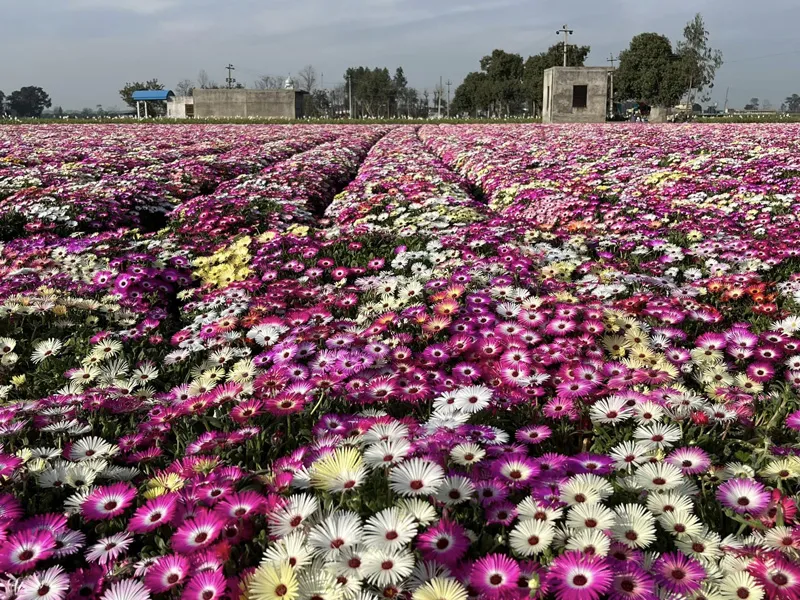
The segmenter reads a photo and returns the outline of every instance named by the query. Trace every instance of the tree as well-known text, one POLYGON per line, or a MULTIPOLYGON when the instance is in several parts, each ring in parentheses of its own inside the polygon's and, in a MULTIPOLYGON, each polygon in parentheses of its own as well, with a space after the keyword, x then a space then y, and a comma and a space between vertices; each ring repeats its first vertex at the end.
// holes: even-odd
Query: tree
POLYGON ((785 99, 786 110, 793 113, 800 112, 800 95, 795 93, 785 99))
POLYGON ((5 113, 5 95, 0 89, 0 116, 4 115, 5 113))
POLYGON ((475 117, 488 106, 489 91, 488 87, 489 83, 487 74, 482 72, 472 72, 467 75, 462 83, 456 88, 451 108, 454 113, 459 115, 464 114, 475 117))
POLYGON ((758 110, 759 108, 760 102, 759 98, 755 97, 754 97, 750 99, 749 103, 745 105, 744 109, 747 110, 758 110))
POLYGON ((688 89, 688 82, 683 76, 683 66, 677 54, 673 51, 671 42, 667 37, 656 33, 642 33, 632 39, 628 49, 622 51, 619 56, 620 64, 614 75, 615 98, 620 101, 630 100, 644 102, 651 105, 672 106, 676 104, 688 89))
POLYGON ((684 29, 684 39, 677 43, 677 52, 681 65, 681 71, 685 79, 690 103, 694 101, 696 96, 700 95, 700 100, 705 101, 709 99, 716 72, 721 66, 723 62, 723 56, 721 51, 712 49, 708 46, 709 38, 709 32, 700 13, 697 13, 692 21, 687 24, 684 29))
POLYGON ((304 112, 306 116, 314 117, 325 116, 329 114, 331 107, 331 102, 326 91, 318 89, 310 94, 304 96, 304 112))
POLYGON ((178 96, 191 96, 194 88, 194 85, 192 81, 188 79, 182 79, 175 87, 175 94, 178 96))
POLYGON ((396 105, 395 113, 399 115, 401 104, 404 105, 407 115, 409 111, 410 99, 407 79, 405 76, 403 68, 398 66, 392 79, 396 105))
POLYGON ((255 81, 254 85, 255 89, 263 90, 274 89, 283 89, 283 80, 279 77, 268 75, 261 75, 259 79, 255 81))
POLYGON ((311 94, 316 90, 317 74, 315 68, 311 65, 306 65, 297 75, 300 84, 300 88, 311 94))
POLYGON ((12 93, 9 97, 7 102, 10 112, 16 116, 20 117, 39 118, 44 110, 52 105, 50 97, 42 88, 34 86, 26 86, 12 93))
MULTIPOLYGON (((544 71, 549 68, 563 66, 563 44, 554 44, 546 51, 530 57, 525 61, 523 69, 523 92, 526 99, 532 101, 532 113, 537 113, 536 108, 539 104, 543 95, 544 71)), ((571 67, 583 66, 590 51, 590 46, 575 46, 569 45, 567 55, 567 65, 571 67)))
POLYGON ((216 82, 210 79, 210 78, 205 70, 201 70, 198 74, 197 79, 197 86, 201 89, 220 89, 221 86, 216 82))
POLYGON ((353 103, 354 117, 357 115, 371 117, 384 116, 391 112, 391 107, 395 100, 395 88, 391 77, 387 68, 351 67, 347 69, 344 79, 350 78, 351 85, 346 88, 352 87, 353 103))
MULTIPOLYGON (((164 90, 164 85, 158 82, 157 77, 143 83, 139 82, 126 83, 124 87, 119 92, 122 99, 126 104, 132 108, 136 108, 136 102, 133 98, 133 92, 140 90, 164 90)), ((164 102, 149 101, 145 103, 147 107, 147 114, 150 116, 163 116, 166 112, 166 106, 164 102)))

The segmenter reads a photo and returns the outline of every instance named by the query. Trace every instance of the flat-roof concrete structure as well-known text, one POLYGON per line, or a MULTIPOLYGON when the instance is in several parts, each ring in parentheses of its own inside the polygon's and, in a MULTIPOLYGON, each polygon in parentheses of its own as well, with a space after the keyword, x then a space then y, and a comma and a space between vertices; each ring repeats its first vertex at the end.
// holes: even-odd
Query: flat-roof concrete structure
POLYGON ((544 71, 542 114, 542 123, 605 123, 608 110, 609 67, 553 67, 544 71))
POLYGON ((197 118, 212 118, 217 117, 230 118, 237 117, 244 118, 253 117, 258 118, 297 119, 303 117, 303 97, 307 92, 292 89, 270 90, 230 89, 195 89, 192 96, 193 116, 197 118))

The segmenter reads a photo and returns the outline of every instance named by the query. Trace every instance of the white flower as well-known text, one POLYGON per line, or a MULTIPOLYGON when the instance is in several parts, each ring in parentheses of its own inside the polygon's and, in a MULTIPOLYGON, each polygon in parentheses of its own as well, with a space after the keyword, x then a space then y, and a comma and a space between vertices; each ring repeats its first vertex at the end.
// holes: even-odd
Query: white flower
POLYGON ((585 554, 589 554, 599 556, 606 556, 610 549, 610 539, 602 531, 595 529, 582 529, 573 532, 568 539, 566 545, 566 549, 579 551, 585 554))
POLYGON ((560 496, 561 501, 571 506, 584 503, 590 504, 598 502, 611 495, 613 489, 610 483, 606 479, 590 473, 585 474, 579 474, 572 477, 562 486, 560 496))
POLYGON ((438 464, 419 458, 414 458, 392 468, 389 479, 392 491, 404 496, 419 496, 435 494, 441 486, 444 479, 444 471, 438 464))
POLYGON ((654 423, 644 426, 639 426, 634 432, 634 438, 652 449, 661 449, 673 447, 673 442, 681 440, 681 432, 679 426, 672 424, 654 423))
POLYGON ((748 573, 744 571, 727 573, 723 579, 719 582, 720 595, 723 600, 761 600, 764 596, 765 592, 763 587, 757 583, 755 579, 748 573))
POLYGON ((484 386, 476 385, 462 388, 456 391, 455 398, 455 406, 459 409, 467 413, 475 413, 480 411, 488 406, 492 398, 492 390, 484 386))
POLYGON ((680 469, 669 463, 661 462, 657 463, 648 463, 639 467, 635 474, 635 479, 640 488, 647 490, 652 490, 667 491, 678 487, 683 480, 683 475, 680 469))
POLYGON ((524 556, 534 556, 541 553, 549 547, 552 541, 555 532, 551 523, 532 519, 525 519, 516 525, 509 535, 509 541, 511 546, 514 551, 524 556))
POLYGON ((656 531, 652 514, 643 506, 636 504, 625 504, 615 508, 616 522, 612 529, 615 539, 632 548, 647 548, 656 538, 656 531))
POLYGON ((60 600, 69 588, 70 578, 60 566, 55 566, 43 571, 39 571, 25 578, 21 584, 17 596, 17 600, 60 600))
POLYGON ((618 396, 610 396, 606 398, 598 401, 590 408, 590 417, 593 423, 605 424, 614 423, 618 423, 631 418, 631 410, 626 406, 627 400, 618 396))
POLYGON ((49 358, 57 354, 63 346, 62 342, 55 338, 51 338, 38 343, 35 347, 31 357, 32 362, 36 364, 40 363, 49 358))
POLYGON ((465 443, 463 444, 459 444, 452 448, 450 454, 450 458, 457 464, 463 466, 468 466, 479 463, 485 456, 486 452, 479 445, 471 443, 465 443))
POLYGON ((356 513, 341 511, 333 514, 322 523, 311 529, 308 540, 315 554, 323 556, 327 560, 335 559, 340 553, 342 549, 359 544, 363 536, 361 519, 356 513))
POLYGON ((406 578, 412 571, 415 563, 414 555, 407 551, 394 551, 377 550, 366 553, 362 566, 363 572, 368 582, 381 587, 397 584, 406 578))
POLYGON ((568 512, 566 522, 567 526, 573 529, 597 529, 601 530, 610 529, 614 524, 616 519, 614 512, 605 506, 599 503, 591 504, 575 504, 568 512))
POLYGON ((406 513, 402 513, 399 508, 393 507, 379 512, 368 519, 364 526, 363 544, 369 548, 375 548, 383 550, 399 550, 413 539, 417 532, 417 524, 412 516, 406 513))
POLYGON ((74 443, 70 451, 70 460, 75 461, 82 461, 116 455, 120 451, 117 446, 109 443, 99 437, 94 436, 83 438, 74 443))

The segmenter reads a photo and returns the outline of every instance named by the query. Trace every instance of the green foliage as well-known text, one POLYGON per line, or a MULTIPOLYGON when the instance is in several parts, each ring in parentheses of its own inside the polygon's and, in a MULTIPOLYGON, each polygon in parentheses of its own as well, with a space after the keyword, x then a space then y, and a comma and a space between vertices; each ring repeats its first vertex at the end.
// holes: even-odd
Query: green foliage
MULTIPOLYGON (((345 79, 350 78, 352 90, 354 115, 361 117, 373 117, 388 116, 391 112, 391 106, 395 102, 396 94, 394 83, 387 68, 376 68, 360 67, 354 68, 350 67, 345 74, 345 79)), ((349 94, 349 88, 345 88, 345 94, 349 94)))
POLYGON ((36 118, 40 117, 45 108, 49 108, 52 104, 49 95, 42 88, 34 86, 26 86, 14 92, 8 97, 7 104, 11 114, 18 117, 36 118))
POLYGON ((795 93, 785 99, 785 108, 787 112, 793 113, 800 112, 800 95, 795 93))
POLYGON ((620 64, 614 76, 615 99, 620 101, 633 100, 661 106, 671 106, 677 104, 687 88, 681 75, 682 69, 680 57, 673 51, 671 42, 667 37, 656 33, 642 33, 632 39, 629 48, 620 53, 620 64))
MULTIPOLYGON (((133 92, 140 90, 165 90, 164 85, 159 82, 157 77, 145 82, 136 82, 126 83, 124 87, 118 91, 123 101, 132 108, 136 108, 136 101, 133 100, 133 92)), ((166 114, 166 105, 162 102, 146 102, 148 115, 153 116, 162 116, 166 114)))
MULTIPOLYGON (((532 99, 536 106, 540 104, 543 92, 544 71, 549 68, 563 66, 563 44, 554 44, 546 51, 530 57, 524 62, 523 85, 526 98, 532 99)), ((590 51, 590 46, 568 46, 567 57, 567 66, 572 67, 584 66, 587 57, 590 51)))
POLYGON ((687 90, 692 102, 697 96, 702 102, 709 99, 716 71, 723 64, 723 57, 721 51, 712 49, 708 46, 709 34, 701 14, 697 13, 692 21, 687 24, 684 29, 684 39, 678 42, 677 49, 680 60, 681 72, 686 81, 687 90))
POLYGON ((697 100, 707 100, 707 92, 711 90, 716 70, 722 65, 722 53, 708 47, 708 33, 701 15, 697 14, 684 30, 684 39, 678 42, 676 51, 666 36, 655 33, 642 33, 632 39, 629 48, 620 52, 620 65, 615 74, 615 99, 619 101, 635 100, 661 106, 672 106, 678 103, 684 95, 689 94, 688 103, 692 104, 697 100))

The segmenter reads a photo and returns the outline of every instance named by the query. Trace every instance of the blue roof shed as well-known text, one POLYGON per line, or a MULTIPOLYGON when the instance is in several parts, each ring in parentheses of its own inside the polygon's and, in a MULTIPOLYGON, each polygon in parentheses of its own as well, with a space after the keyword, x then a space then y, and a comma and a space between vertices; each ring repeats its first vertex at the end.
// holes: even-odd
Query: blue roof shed
POLYGON ((133 92, 132 97, 133 101, 166 101, 174 97, 174 93, 170 90, 141 90, 133 92))

